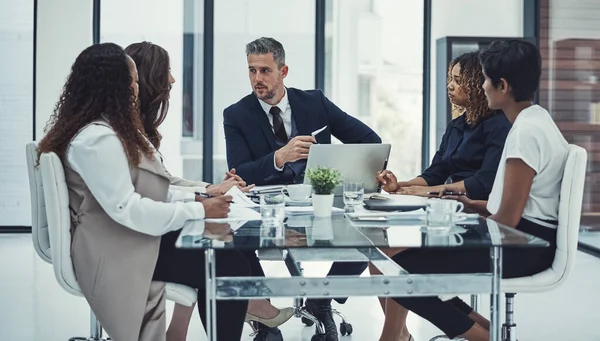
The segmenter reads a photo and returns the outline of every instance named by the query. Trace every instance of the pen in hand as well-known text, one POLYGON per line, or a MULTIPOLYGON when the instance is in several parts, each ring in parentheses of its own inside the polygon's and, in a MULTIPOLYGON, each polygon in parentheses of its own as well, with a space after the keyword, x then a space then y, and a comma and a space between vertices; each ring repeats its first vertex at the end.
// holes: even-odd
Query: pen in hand
MULTIPOLYGON (((212 194, 197 192, 195 192, 195 195, 203 197, 208 199, 212 198, 216 198, 216 196, 210 195, 212 194)), ((231 201, 228 202, 233 204, 236 203, 233 200, 231 201)))

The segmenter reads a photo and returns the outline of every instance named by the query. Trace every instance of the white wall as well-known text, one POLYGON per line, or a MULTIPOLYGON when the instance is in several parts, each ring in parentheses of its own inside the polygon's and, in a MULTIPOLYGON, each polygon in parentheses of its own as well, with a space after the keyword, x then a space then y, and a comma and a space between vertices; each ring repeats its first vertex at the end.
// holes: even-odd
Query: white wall
POLYGON ((92 44, 92 0, 55 0, 51 1, 38 1, 37 24, 36 96, 36 139, 40 140, 43 136, 43 130, 52 112, 61 92, 73 62, 82 50, 92 44))
POLYGON ((468 36, 491 37, 523 37, 523 0, 455 0, 451 1, 441 0, 434 0, 432 6, 431 47, 431 86, 430 141, 430 157, 432 158, 440 142, 435 140, 436 118, 436 83, 436 72, 446 72, 446 70, 436 70, 436 40, 445 36, 468 36))

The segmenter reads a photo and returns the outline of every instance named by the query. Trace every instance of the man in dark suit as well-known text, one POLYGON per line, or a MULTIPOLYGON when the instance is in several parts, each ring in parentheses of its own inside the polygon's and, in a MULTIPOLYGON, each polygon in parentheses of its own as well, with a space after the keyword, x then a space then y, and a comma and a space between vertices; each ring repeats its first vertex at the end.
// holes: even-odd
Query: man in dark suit
MULTIPOLYGON (((229 169, 235 168, 238 174, 249 184, 264 185, 302 183, 310 146, 315 143, 325 144, 331 143, 331 134, 344 143, 381 143, 380 137, 371 129, 360 121, 347 114, 326 98, 320 90, 305 91, 284 87, 283 80, 288 75, 288 67, 285 63, 285 52, 282 45, 273 38, 260 38, 246 45, 249 76, 253 92, 224 110, 224 126, 229 169)), ((336 326, 331 313, 331 300, 307 300, 306 306, 324 325, 327 332, 327 341, 338 341, 336 326)), ((334 263, 328 276, 361 274, 368 266, 363 261, 349 263, 334 263)))

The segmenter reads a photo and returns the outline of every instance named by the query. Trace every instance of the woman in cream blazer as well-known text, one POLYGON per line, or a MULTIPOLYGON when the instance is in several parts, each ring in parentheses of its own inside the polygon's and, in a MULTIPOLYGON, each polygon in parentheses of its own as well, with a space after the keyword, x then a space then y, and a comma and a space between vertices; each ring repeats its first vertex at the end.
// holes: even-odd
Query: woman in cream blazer
MULTIPOLYGON (((227 217, 231 197, 225 196, 197 202, 195 195, 170 189, 170 176, 165 170, 156 151, 143 133, 137 104, 138 78, 135 64, 117 44, 106 43, 89 46, 77 57, 50 122, 47 134, 40 143, 38 153, 54 152, 61 157, 65 170, 72 221, 72 259, 78 282, 87 301, 107 332, 115 341, 148 340, 165 341, 164 282, 153 281, 162 236, 190 224, 202 226, 204 217, 227 217)), ((247 301, 225 301, 216 308, 221 321, 217 326, 218 334, 225 340, 240 340, 247 306, 247 301)), ((234 251, 218 255, 217 270, 233 276, 248 276, 249 268, 245 255, 234 251)), ((192 267, 184 269, 194 279, 192 284, 203 295, 204 276, 202 252, 190 254, 192 267)))

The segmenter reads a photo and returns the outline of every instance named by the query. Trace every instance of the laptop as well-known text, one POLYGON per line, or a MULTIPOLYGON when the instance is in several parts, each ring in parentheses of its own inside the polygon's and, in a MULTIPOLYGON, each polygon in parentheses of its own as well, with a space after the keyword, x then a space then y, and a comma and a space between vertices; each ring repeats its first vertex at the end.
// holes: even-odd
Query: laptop
MULTIPOLYGON (((306 170, 312 169, 320 166, 334 168, 340 171, 344 181, 363 182, 365 193, 370 193, 381 192, 376 179, 376 174, 386 168, 391 148, 391 144, 315 144, 310 147, 307 163, 306 170)), ((343 191, 343 185, 338 185, 333 192, 337 196, 341 196, 343 191)), ((310 184, 308 177, 304 176, 304 184, 310 184)))

